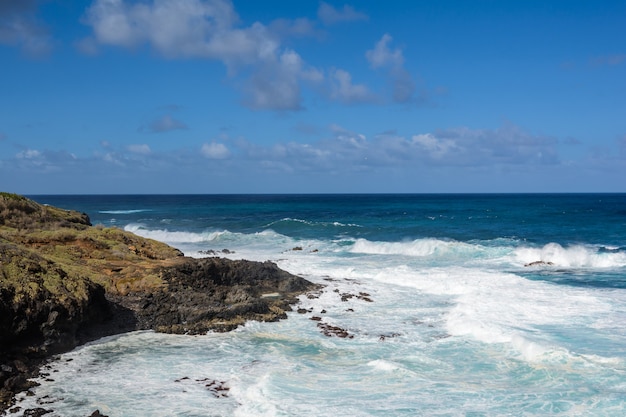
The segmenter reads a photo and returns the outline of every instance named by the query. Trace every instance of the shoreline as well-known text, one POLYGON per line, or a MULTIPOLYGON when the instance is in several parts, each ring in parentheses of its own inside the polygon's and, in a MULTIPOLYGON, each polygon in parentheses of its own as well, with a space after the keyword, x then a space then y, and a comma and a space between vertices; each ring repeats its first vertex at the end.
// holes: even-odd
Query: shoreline
POLYGON ((298 296, 321 287, 281 269, 271 262, 236 261, 215 257, 197 259, 183 256, 182 252, 165 244, 117 229, 92 226, 86 214, 41 205, 20 195, 0 193, 0 323, 0 416, 14 411, 16 393, 30 390, 36 384, 29 379, 40 376, 42 366, 55 356, 92 341, 137 330, 153 330, 157 332, 194 335, 214 331, 230 331, 249 321, 278 321, 287 317, 286 312, 298 302, 298 296))

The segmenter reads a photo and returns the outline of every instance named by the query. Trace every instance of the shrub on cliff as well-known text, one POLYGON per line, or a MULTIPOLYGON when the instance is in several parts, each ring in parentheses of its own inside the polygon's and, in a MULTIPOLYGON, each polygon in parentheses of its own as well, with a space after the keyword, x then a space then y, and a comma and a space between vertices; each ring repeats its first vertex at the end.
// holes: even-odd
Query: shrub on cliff
POLYGON ((84 213, 69 210, 65 210, 54 207, 41 205, 27 198, 20 195, 4 192, 0 192, 0 226, 5 226, 21 230, 38 229, 51 229, 61 227, 67 227, 83 229, 91 225, 89 217, 84 213))

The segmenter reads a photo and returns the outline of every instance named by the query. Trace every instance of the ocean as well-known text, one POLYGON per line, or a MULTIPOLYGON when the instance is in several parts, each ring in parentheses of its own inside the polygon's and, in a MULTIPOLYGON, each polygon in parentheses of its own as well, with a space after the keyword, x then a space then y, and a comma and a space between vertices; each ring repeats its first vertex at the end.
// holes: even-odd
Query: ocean
POLYGON ((524 194, 470 195, 199 195, 31 196, 38 202, 86 212, 94 223, 117 227, 170 244, 192 257, 216 256, 274 262, 281 268, 325 286, 318 298, 303 297, 288 319, 275 323, 252 322, 232 332, 190 336, 137 332, 102 339, 61 355, 50 364, 33 397, 22 396, 21 408, 53 408, 53 416, 87 416, 96 409, 109 416, 606 416, 626 416, 626 194, 524 194), (317 324, 341 327, 350 337, 328 337, 317 324))

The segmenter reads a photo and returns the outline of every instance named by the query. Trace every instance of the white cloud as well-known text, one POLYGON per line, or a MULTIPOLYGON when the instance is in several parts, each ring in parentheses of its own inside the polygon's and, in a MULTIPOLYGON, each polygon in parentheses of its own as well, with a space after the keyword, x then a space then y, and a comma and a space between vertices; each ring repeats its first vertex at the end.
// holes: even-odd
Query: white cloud
MULTIPOLYGON (((587 172, 595 178, 623 177, 626 152, 626 136, 616 139, 612 146, 576 160, 562 161, 559 154, 560 146, 565 150, 569 145, 551 137, 534 134, 508 122, 496 129, 473 129, 465 127, 402 135, 395 131, 387 131, 370 137, 349 127, 332 124, 307 142, 279 141, 266 145, 241 138, 218 137, 194 149, 183 147, 165 152, 152 150, 148 158, 142 152, 150 149, 142 144, 117 149, 113 144, 103 144, 99 152, 86 157, 63 151, 49 151, 26 148, 8 158, 0 158, 0 180, 30 181, 30 187, 38 187, 51 181, 45 174, 52 173, 65 180, 72 178, 87 184, 100 179, 99 187, 108 182, 112 192, 122 183, 126 192, 137 192, 140 178, 152 179, 153 186, 176 191, 177 183, 193 184, 188 192, 201 192, 206 189, 192 180, 215 175, 231 178, 238 183, 240 192, 251 192, 250 183, 274 184, 262 191, 286 192, 284 186, 289 186, 288 190, 307 192, 324 192, 342 182, 344 191, 367 184, 362 190, 382 190, 393 184, 401 184, 399 192, 413 189, 406 179, 413 178, 418 181, 446 172, 458 191, 479 181, 485 185, 474 189, 498 191, 488 186, 501 180, 504 184, 507 173, 514 172, 522 178, 535 178, 542 187, 534 190, 560 190, 541 181, 550 177, 545 173, 559 173, 564 180, 572 177, 586 181, 588 190, 593 190, 594 180, 587 180, 587 172), (375 181, 380 187, 371 189, 375 181)), ((53 181, 71 188, 77 182, 53 181)), ((611 191, 611 185, 607 185, 606 191, 611 191)))
POLYGON ((165 57, 172 58, 206 58, 220 60, 233 69, 240 65, 250 64, 274 56, 279 45, 277 41, 263 24, 256 23, 247 28, 237 28, 238 17, 230 1, 220 0, 154 0, 142 3, 129 4, 119 0, 96 0, 86 13, 84 22, 92 27, 96 41, 103 44, 124 47, 134 47, 144 43, 148 44, 165 57))
POLYGON ((112 152, 108 152, 101 157, 103 161, 119 166, 123 167, 125 164, 120 157, 116 153, 112 152))
POLYGON ((28 149, 18 153, 15 158, 22 159, 29 159, 29 160, 41 158, 43 154, 38 150, 28 149))
MULTIPOLYGON (((402 50, 398 48, 391 50, 390 45, 393 39, 389 34, 384 34, 380 40, 375 45, 373 49, 366 51, 366 57, 372 68, 387 68, 392 90, 392 98, 394 102, 403 103, 407 103, 419 100, 415 96, 416 86, 412 76, 404 67, 404 58, 402 50)), ((426 92, 420 92, 420 100, 423 101, 426 96, 426 92)))
POLYGON ((403 51, 397 48, 393 51, 389 48, 389 44, 392 40, 392 37, 388 34, 384 34, 382 38, 376 43, 373 49, 366 52, 366 57, 374 69, 385 66, 401 67, 404 63, 403 51))
POLYGON ((30 149, 26 149, 17 153, 15 159, 4 161, 14 163, 13 168, 23 170, 30 173, 44 173, 59 172, 81 163, 79 159, 75 154, 65 151, 57 151, 30 149))
POLYGON ((132 144, 127 146, 127 148, 130 152, 143 155, 147 155, 151 153, 151 150, 148 144, 132 144))
POLYGON ((368 16, 364 13, 355 10, 352 6, 344 5, 342 9, 337 9, 325 2, 321 2, 318 11, 318 17, 324 24, 329 25, 341 22, 365 20, 368 20, 368 16))
POLYGON ((457 146, 454 140, 437 138, 432 134, 429 133, 425 134, 414 135, 411 140, 411 143, 423 148, 433 159, 440 159, 442 158, 454 150, 457 146))
POLYGON ((356 103, 371 102, 375 100, 375 97, 365 85, 361 84, 353 84, 351 74, 344 70, 340 69, 336 69, 331 72, 330 80, 331 86, 330 97, 334 100, 346 103, 356 103))
POLYGON ((299 109, 301 100, 299 79, 302 72, 302 61, 299 55, 293 51, 287 50, 280 55, 279 59, 275 60, 268 60, 252 77, 246 90, 247 95, 244 100, 245 104, 254 109, 259 109, 272 108, 278 110, 290 110, 299 109))
POLYGON ((432 133, 416 135, 412 137, 411 144, 424 152, 432 162, 451 165, 479 166, 484 165, 556 164, 560 163, 556 147, 558 141, 553 138, 531 134, 512 124, 508 123, 497 129, 474 129, 464 128, 448 129, 432 133))
POLYGON ((88 53, 92 54, 94 43, 129 48, 146 44, 166 58, 201 58, 218 60, 226 66, 230 77, 236 78, 240 74, 251 74, 241 87, 245 95, 243 103, 254 109, 297 110, 301 108, 300 81, 319 82, 322 73, 307 66, 295 51, 282 47, 280 37, 289 35, 308 36, 313 33, 313 24, 306 19, 276 21, 268 26, 257 22, 247 27, 238 27, 239 19, 231 2, 224 0, 153 0, 132 4, 117 0, 96 0, 85 14, 84 22, 93 28, 93 37, 83 41, 78 45, 88 53))
POLYGON ((317 84, 323 81, 323 74, 315 68, 307 68, 305 63, 295 51, 287 49, 274 59, 269 59, 262 63, 247 83, 245 88, 244 104, 253 109, 296 110, 301 109, 301 82, 306 82, 312 84, 317 84))
POLYGON ((360 148, 367 146, 367 140, 365 135, 350 131, 340 126, 335 124, 331 124, 330 129, 336 140, 344 143, 350 146, 360 148))
POLYGON ((202 155, 209 159, 225 159, 229 158, 231 154, 228 148, 224 144, 212 141, 214 142, 202 144, 201 151, 202 155))
POLYGON ((210 48, 212 37, 229 29, 238 19, 230 2, 219 0, 204 1, 198 0, 158 0, 150 2, 130 4, 120 0, 96 0, 86 12, 84 22, 93 28, 95 39, 100 43, 117 46, 132 47, 147 42, 164 55, 170 57, 185 56, 189 57, 200 56, 208 56, 213 52, 210 48))

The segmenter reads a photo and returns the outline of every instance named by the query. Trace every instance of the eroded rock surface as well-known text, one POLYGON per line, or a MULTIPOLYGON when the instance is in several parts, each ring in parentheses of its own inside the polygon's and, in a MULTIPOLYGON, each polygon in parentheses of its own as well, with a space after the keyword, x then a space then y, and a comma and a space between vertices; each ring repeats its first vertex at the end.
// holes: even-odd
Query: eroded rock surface
POLYGON ((15 393, 29 389, 33 383, 28 379, 38 374, 40 365, 51 355, 69 350, 87 341, 108 335, 141 329, 152 329, 163 332, 197 334, 209 331, 229 331, 249 320, 274 321, 284 318, 299 295, 318 287, 310 282, 281 270, 271 262, 234 261, 220 258, 193 259, 184 257, 181 252, 162 243, 137 236, 119 229, 91 225, 87 214, 42 205, 19 195, 0 192, 0 414, 10 407, 15 393))

